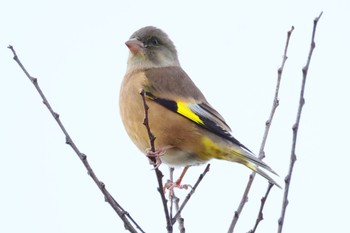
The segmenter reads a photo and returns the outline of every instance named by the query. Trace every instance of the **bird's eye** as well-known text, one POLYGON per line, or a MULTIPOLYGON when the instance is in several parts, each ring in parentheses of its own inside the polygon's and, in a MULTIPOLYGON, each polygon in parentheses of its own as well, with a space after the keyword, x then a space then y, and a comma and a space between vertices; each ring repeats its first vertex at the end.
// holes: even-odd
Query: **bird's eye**
POLYGON ((147 44, 154 46, 156 46, 160 44, 158 39, 156 37, 152 37, 149 39, 149 43, 147 44))

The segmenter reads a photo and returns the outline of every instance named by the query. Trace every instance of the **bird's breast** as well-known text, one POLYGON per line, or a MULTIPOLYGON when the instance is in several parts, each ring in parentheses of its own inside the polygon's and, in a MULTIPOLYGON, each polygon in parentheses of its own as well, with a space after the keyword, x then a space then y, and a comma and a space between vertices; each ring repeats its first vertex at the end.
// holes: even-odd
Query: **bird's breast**
MULTIPOLYGON (((183 166, 199 164, 206 162, 210 157, 204 154, 205 146, 202 141, 203 133, 203 129, 199 127, 194 123, 181 115, 166 108, 151 100, 145 99, 148 106, 148 122, 152 133, 155 137, 155 145, 156 149, 161 149, 166 148, 166 153, 161 157, 161 161, 171 166, 183 166)), ((127 74, 123 80, 120 92, 120 112, 123 123, 129 136, 136 146, 144 153, 146 149, 150 148, 150 140, 146 129, 143 123, 145 116, 145 109, 142 97, 140 94, 143 88, 148 85, 148 80, 142 71, 137 73, 127 74)))

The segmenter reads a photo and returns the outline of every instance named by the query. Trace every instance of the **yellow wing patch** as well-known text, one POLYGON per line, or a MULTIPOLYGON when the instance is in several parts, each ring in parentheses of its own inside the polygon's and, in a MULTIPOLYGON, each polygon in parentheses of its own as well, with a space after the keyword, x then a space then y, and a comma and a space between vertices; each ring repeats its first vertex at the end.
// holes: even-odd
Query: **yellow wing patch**
POLYGON ((181 101, 175 103, 177 103, 177 112, 182 115, 198 124, 204 125, 204 123, 197 114, 192 111, 188 106, 186 102, 179 102, 181 101))

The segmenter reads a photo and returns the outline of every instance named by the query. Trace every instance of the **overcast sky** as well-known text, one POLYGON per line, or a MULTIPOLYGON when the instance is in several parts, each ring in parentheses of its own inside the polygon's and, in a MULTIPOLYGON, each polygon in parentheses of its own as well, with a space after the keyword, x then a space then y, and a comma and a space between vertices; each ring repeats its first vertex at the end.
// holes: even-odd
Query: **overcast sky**
MULTIPOLYGON (((119 116, 118 95, 121 81, 125 72, 128 50, 124 43, 134 31, 144 26, 152 25, 163 29, 174 42, 178 50, 181 65, 206 96, 209 101, 224 117, 233 130, 233 135, 253 151, 258 152, 263 134, 264 124, 270 112, 278 68, 281 62, 287 32, 294 24, 295 30, 292 36, 281 86, 280 101, 266 147, 266 162, 281 175, 281 185, 288 169, 291 146, 292 126, 295 121, 302 75, 301 70, 307 59, 314 17, 324 12, 317 29, 316 44, 308 76, 305 95, 306 102, 302 115, 297 146, 297 157, 290 192, 284 232, 343 232, 348 226, 350 188, 348 179, 350 114, 349 107, 350 2, 346 1, 216 1, 212 4, 201 1, 39 1, 14 1, 0 3, 0 99, 1 103, 0 138, 0 232, 70 233, 77 232, 124 232, 122 223, 88 175, 79 159, 65 142, 65 138, 30 82, 12 59, 12 54, 6 47, 11 43, 29 72, 38 79, 42 89, 79 148, 85 153, 98 176, 118 201, 136 220, 146 232, 165 232, 165 223, 154 173, 143 154, 139 152, 126 135, 119 116)), ((242 195, 250 171, 242 166, 224 161, 211 161, 211 169, 183 212, 187 232, 226 232, 242 195)), ((237 225, 236 232, 246 232, 253 227, 262 195, 268 185, 263 178, 257 177, 253 185, 248 202, 237 225)), ((276 232, 283 191, 273 187, 265 208, 264 217, 257 232, 276 232)), ((205 167, 190 168, 183 182, 193 184, 205 167)), ((179 197, 183 199, 187 192, 178 190, 179 197)), ((168 176, 166 164, 160 169, 168 176)))

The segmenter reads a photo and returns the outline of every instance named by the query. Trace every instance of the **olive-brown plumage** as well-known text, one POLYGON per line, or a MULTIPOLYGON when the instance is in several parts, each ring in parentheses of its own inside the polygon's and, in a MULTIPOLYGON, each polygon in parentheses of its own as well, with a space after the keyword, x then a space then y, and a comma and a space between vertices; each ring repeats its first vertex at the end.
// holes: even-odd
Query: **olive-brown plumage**
POLYGON ((128 134, 137 147, 143 152, 150 147, 149 139, 146 129, 143 124, 144 116, 144 107, 140 93, 143 89, 146 93, 150 128, 156 138, 154 147, 165 150, 165 154, 160 157, 161 161, 171 166, 189 166, 204 163, 213 158, 222 159, 240 163, 257 172, 274 184, 278 185, 266 172, 276 174, 268 165, 256 158, 252 152, 231 135, 231 131, 223 118, 207 101, 201 92, 181 67, 179 62, 174 44, 164 32, 154 27, 144 27, 134 33, 126 43, 130 51, 128 60, 127 71, 121 85, 119 102, 122 121, 128 134))

